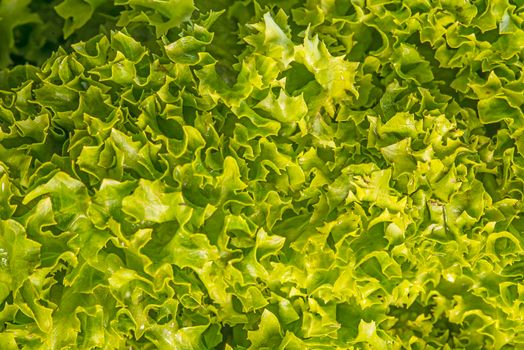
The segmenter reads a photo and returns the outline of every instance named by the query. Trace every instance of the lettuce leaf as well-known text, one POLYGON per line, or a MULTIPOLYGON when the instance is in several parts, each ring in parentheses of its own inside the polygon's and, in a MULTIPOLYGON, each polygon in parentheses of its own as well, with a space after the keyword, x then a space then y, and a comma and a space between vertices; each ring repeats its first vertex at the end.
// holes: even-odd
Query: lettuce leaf
POLYGON ((521 349, 524 345, 522 310, 524 299, 524 152, 523 9, 521 3, 503 0, 469 2, 451 1, 300 1, 100 0, 12 1, 0 1, 0 257, 0 349, 521 349))

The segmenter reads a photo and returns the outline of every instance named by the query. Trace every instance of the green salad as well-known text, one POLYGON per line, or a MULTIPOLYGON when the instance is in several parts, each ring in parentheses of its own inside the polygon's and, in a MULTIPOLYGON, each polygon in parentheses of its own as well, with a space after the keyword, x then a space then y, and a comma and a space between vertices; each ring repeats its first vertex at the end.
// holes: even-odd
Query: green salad
POLYGON ((0 349, 231 350, 429 349, 524 350, 524 0, 515 0, 0 0, 0 349))

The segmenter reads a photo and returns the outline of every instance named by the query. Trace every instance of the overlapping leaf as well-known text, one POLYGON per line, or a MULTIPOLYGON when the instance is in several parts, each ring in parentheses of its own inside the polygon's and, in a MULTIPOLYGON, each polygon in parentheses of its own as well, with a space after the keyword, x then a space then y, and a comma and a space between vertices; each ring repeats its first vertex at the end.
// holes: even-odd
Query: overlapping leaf
POLYGON ((0 73, 0 347, 36 349, 361 349, 518 349, 524 346, 523 306, 524 228, 522 200, 524 191, 523 5, 514 1, 440 2, 248 1, 59 1, 0 1, 0 65, 7 66, 17 56, 41 66, 17 65, 0 73), (49 56, 43 48, 62 46, 49 56), (57 26, 62 33, 45 32, 57 26))

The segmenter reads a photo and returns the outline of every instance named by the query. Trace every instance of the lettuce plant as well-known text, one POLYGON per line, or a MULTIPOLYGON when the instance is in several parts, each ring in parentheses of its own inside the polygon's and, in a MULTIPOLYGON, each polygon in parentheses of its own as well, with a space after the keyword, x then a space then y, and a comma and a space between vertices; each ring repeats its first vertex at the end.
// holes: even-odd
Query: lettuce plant
POLYGON ((455 1, 309 0, 268 1, 116 0, 1 0, 0 5, 0 185, 0 349, 22 349, 520 349, 524 347, 524 60, 524 2, 510 0, 455 1))

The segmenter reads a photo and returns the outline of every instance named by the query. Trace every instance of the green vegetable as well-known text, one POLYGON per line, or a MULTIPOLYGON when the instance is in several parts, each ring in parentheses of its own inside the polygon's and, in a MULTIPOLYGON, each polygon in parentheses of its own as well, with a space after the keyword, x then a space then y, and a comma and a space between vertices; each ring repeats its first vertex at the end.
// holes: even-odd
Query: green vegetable
POLYGON ((334 1, 68 0, 1 0, 0 5, 0 327, 0 349, 520 349, 524 347, 524 59, 524 4, 520 1, 334 1))

